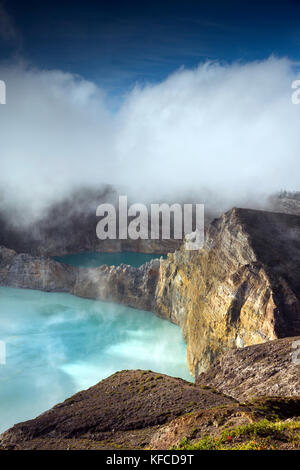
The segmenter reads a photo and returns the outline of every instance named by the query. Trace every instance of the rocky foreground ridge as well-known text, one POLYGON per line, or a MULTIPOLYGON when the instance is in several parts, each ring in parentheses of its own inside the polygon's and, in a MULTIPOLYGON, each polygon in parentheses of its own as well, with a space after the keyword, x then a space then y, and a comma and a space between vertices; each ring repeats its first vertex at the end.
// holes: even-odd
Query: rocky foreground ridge
POLYGON ((229 359, 225 353, 215 367, 200 376, 197 384, 149 371, 121 371, 94 386, 71 397, 35 419, 17 424, 0 436, 0 449, 169 449, 173 447, 186 448, 270 448, 291 449, 300 448, 300 382, 299 365, 293 365, 291 343, 300 340, 299 338, 288 338, 232 351, 229 359), (276 384, 276 396, 270 396, 274 391, 274 384, 270 380, 270 364, 274 364, 273 377, 276 384), (229 378, 233 367, 235 371, 234 382, 229 378), (220 365, 228 368, 221 371, 223 375, 219 379, 220 365), (261 386, 260 380, 264 381, 264 387, 261 386), (245 388, 250 392, 245 396, 245 388), (242 380, 246 385, 241 387, 242 380))
POLYGON ((280 213, 234 208, 210 224, 207 229, 205 244, 202 250, 188 251, 183 248, 168 255, 167 259, 154 260, 138 268, 125 265, 84 269, 64 265, 47 258, 18 253, 4 247, 0 247, 0 284, 7 286, 67 292, 84 297, 117 302, 133 307, 151 311, 181 327, 188 346, 188 363, 191 371, 197 376, 209 367, 220 354, 228 350, 265 342, 274 339, 300 335, 300 216, 280 213))

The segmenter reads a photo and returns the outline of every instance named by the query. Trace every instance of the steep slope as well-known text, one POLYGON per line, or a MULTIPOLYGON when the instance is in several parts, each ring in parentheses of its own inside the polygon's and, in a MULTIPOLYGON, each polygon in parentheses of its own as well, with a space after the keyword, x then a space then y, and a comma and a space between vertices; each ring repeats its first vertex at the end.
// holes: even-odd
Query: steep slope
POLYGON ((246 403, 229 405, 203 410, 198 410, 179 417, 159 428, 150 441, 149 448, 153 450, 161 450, 168 449, 192 451, 199 450, 300 450, 300 397, 288 398, 268 397, 270 398, 259 398, 246 403))
POLYGON ((116 373, 92 387, 73 396, 32 420, 17 424, 0 436, 0 449, 169 449, 174 446, 185 449, 220 449, 224 448, 259 449, 300 449, 300 365, 292 362, 293 343, 300 340, 298 336, 231 351, 223 356, 205 373, 200 375, 196 384, 148 371, 124 371, 116 373))
POLYGON ((33 420, 18 424, 1 435, 1 445, 7 448, 66 448, 71 445, 80 448, 84 448, 94 442, 101 448, 115 448, 119 445, 129 448, 142 447, 149 443, 152 436, 160 425, 170 421, 177 416, 190 412, 198 408, 205 409, 217 406, 235 403, 235 400, 209 389, 203 389, 181 379, 146 371, 120 371, 96 385, 71 397, 33 420))
POLYGON ((244 348, 229 351, 220 356, 212 366, 205 372, 199 375, 197 379, 197 383, 203 385, 216 388, 220 391, 229 395, 241 401, 245 401, 256 396, 300 396, 300 337, 286 338, 244 348))
POLYGON ((207 230, 205 244, 202 250, 196 251, 180 250, 168 255, 167 260, 161 260, 159 278, 156 291, 156 312, 181 326, 188 346, 188 361, 191 371, 197 375, 208 367, 218 355, 229 349, 255 344, 282 337, 300 335, 300 217, 254 210, 235 208, 211 223, 207 230))

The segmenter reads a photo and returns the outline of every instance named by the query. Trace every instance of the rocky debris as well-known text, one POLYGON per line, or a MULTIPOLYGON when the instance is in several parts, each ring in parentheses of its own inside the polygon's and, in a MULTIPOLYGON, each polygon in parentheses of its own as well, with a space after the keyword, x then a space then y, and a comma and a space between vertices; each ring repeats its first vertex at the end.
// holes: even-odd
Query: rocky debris
POLYGON ((298 337, 281 339, 239 349, 231 350, 221 355, 209 369, 197 377, 197 383, 203 385, 216 388, 220 391, 229 395, 240 401, 245 401, 256 396, 279 396, 286 397, 296 396, 300 397, 300 336, 298 337), (299 359, 295 362, 297 351, 299 352, 299 359))
POLYGON ((207 409, 216 406, 224 406, 234 404, 235 400, 208 388, 202 388, 178 378, 174 378, 148 371, 120 371, 87 390, 80 392, 41 415, 35 419, 18 424, 2 434, 0 439, 2 448, 24 449, 37 448, 67 448, 72 445, 78 448, 84 448, 92 443, 108 448, 112 445, 120 445, 126 448, 144 447, 149 443, 153 435, 161 425, 169 422, 176 417, 193 411, 200 408, 207 409))
POLYGON ((70 292, 75 284, 76 274, 76 268, 59 263, 45 257, 36 257, 26 254, 18 254, 13 250, 8 249, 4 247, 0 247, 0 285, 18 288, 24 288, 41 290, 45 291, 66 292, 70 292))
POLYGON ((300 217, 298 216, 247 209, 234 208, 221 217, 213 221, 207 229, 205 245, 201 251, 188 251, 180 250, 168 255, 167 260, 161 260, 159 277, 156 292, 156 313, 181 326, 188 346, 188 361, 191 372, 196 375, 208 368, 220 354, 227 350, 259 343, 286 336, 296 336, 300 334, 300 217))

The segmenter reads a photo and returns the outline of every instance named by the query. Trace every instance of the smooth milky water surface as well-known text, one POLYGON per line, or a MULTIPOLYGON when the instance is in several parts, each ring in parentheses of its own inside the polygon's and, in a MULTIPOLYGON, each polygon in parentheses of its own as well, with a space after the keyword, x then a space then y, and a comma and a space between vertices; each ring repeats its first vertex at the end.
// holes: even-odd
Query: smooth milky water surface
POLYGON ((0 433, 18 422, 33 418, 78 391, 89 387, 118 370, 127 369, 149 369, 159 372, 192 380, 187 368, 186 359, 186 347, 179 327, 160 319, 151 313, 129 308, 115 304, 78 298, 65 293, 50 293, 28 290, 0 287, 0 340, 6 341, 6 365, 0 365, 0 433))

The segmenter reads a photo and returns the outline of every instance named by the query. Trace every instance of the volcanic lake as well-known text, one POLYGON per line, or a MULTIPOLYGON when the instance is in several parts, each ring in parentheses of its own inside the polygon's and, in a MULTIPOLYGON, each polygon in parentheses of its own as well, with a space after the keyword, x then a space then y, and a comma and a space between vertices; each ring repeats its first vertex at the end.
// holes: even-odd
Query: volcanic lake
MULTIPOLYGON (((39 291, 0 287, 0 340, 6 343, 6 364, 0 364, 0 433, 17 422, 33 418, 39 414, 77 392, 93 385, 117 371, 125 369, 147 369, 192 381, 186 362, 186 347, 179 327, 157 317, 152 313, 134 309, 112 303, 85 299, 62 293, 48 293, 39 291)), ((95 265, 103 264, 97 257, 82 255, 73 255, 68 261, 78 265, 95 265)), ((119 254, 106 254, 106 264, 130 263, 130 254, 126 253, 123 259, 119 254)), ((132 264, 139 265, 138 254, 132 253, 132 264)))

